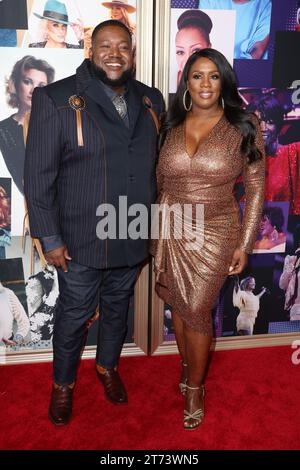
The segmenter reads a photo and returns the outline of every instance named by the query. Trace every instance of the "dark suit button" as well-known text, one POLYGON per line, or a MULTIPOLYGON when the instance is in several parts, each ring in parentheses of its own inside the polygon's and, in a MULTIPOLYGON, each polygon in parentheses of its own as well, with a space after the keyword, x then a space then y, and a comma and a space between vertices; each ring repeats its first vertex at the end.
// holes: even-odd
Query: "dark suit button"
POLYGON ((134 182, 135 180, 135 176, 133 175, 129 175, 129 180, 130 182, 134 182))

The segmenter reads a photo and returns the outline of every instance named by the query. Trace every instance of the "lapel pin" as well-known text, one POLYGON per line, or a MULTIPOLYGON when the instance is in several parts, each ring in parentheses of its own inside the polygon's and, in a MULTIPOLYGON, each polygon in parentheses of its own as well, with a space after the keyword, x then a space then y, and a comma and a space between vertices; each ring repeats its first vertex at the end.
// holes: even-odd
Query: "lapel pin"
POLYGON ((149 97, 147 96, 143 96, 143 103, 148 109, 152 109, 152 103, 149 97))
POLYGON ((71 108, 75 110, 76 114, 77 135, 78 147, 83 147, 84 145, 83 138, 82 121, 81 112, 79 112, 85 108, 85 102, 83 98, 81 96, 77 95, 71 95, 69 99, 69 104, 71 108))
POLYGON ((144 97, 143 95, 143 103, 150 113, 155 124, 157 132, 158 135, 160 130, 160 125, 157 117, 155 112, 154 112, 152 103, 149 97, 145 95, 144 97))
POLYGON ((68 99, 70 107, 76 111, 79 110, 79 111, 84 109, 85 107, 85 102, 83 98, 81 96, 77 95, 73 95, 68 99))

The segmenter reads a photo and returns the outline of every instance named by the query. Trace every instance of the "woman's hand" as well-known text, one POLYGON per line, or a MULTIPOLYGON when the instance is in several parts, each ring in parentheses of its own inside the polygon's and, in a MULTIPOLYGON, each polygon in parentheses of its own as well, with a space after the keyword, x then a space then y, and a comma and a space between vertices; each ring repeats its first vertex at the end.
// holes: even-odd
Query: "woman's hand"
POLYGON ((73 22, 71 26, 77 38, 78 42, 79 42, 84 39, 84 29, 82 20, 81 20, 78 18, 76 22, 73 22))
POLYGON ((237 248, 234 252, 229 270, 229 275, 236 275, 241 273, 245 268, 248 262, 248 257, 247 253, 237 248))

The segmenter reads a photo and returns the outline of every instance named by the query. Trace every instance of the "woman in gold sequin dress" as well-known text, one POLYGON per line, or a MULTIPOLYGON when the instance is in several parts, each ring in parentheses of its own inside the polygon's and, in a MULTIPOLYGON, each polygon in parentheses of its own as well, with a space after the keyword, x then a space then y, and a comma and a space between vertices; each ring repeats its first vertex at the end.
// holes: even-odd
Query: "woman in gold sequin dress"
MULTIPOLYGON (((220 290, 228 274, 238 274, 246 267, 248 255, 252 250, 261 216, 264 197, 264 146, 257 119, 242 109, 233 70, 223 55, 214 49, 204 49, 191 55, 185 66, 178 90, 162 127, 162 137, 164 141, 161 151, 157 171, 159 194, 158 202, 166 207, 180 207, 179 212, 175 210, 169 220, 170 237, 161 236, 152 246, 152 252, 155 256, 156 288, 159 296, 167 303, 171 305, 176 338, 182 362, 182 371, 180 389, 185 396, 184 429, 194 429, 202 422, 204 414, 204 388, 203 383, 212 337, 212 323, 211 312, 220 290), (239 209, 233 193, 234 182, 241 172, 244 176, 246 199, 243 221, 241 224, 239 209), (204 208, 203 238, 198 237, 191 250, 190 236, 198 225, 197 206, 204 208), (176 232, 176 220, 182 216, 185 204, 192 204, 193 210, 191 217, 184 219, 184 235, 181 239, 176 232)), ((163 217, 162 229, 165 233, 167 217, 163 217)))

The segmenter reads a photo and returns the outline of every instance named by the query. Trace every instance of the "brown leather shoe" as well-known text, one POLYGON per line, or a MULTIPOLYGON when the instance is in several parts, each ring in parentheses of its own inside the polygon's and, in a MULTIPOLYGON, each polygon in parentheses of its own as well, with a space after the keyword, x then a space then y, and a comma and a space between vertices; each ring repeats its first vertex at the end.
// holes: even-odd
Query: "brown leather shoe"
POLYGON ((104 373, 100 373, 96 367, 96 372, 99 379, 102 384, 103 384, 104 388, 105 397, 110 401, 115 404, 124 404, 128 403, 127 393, 123 383, 117 370, 113 369, 106 369, 104 373))
POLYGON ((64 425, 68 423, 71 417, 72 413, 72 403, 73 393, 74 387, 70 388, 68 385, 60 386, 62 385, 56 386, 53 385, 52 390, 51 398, 48 415, 52 423, 58 426, 64 425))

